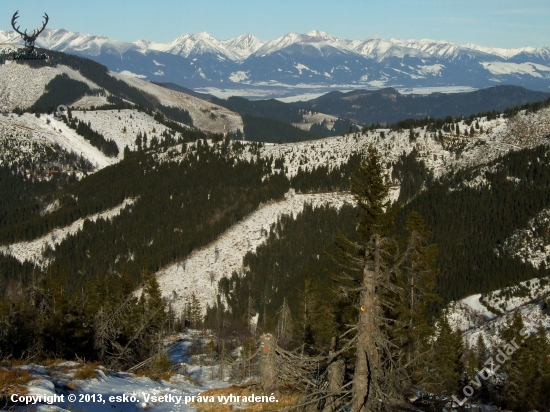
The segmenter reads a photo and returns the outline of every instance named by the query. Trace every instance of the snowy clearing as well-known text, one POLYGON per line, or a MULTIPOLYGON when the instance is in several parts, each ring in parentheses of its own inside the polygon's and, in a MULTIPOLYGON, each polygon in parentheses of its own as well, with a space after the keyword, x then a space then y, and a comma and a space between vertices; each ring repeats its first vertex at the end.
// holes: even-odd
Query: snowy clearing
POLYGON ((296 215, 303 210, 306 203, 318 206, 327 204, 338 209, 345 203, 352 203, 352 196, 348 194, 332 193, 325 194, 303 194, 289 195, 284 200, 267 204, 263 206, 242 221, 236 224, 208 246, 193 253, 183 261, 175 263, 157 272, 157 278, 163 295, 170 300, 175 313, 179 314, 184 309, 185 297, 194 293, 202 304, 203 314, 207 304, 212 305, 218 292, 218 282, 222 276, 227 277, 231 276, 233 272, 241 273, 243 256, 248 252, 253 251, 267 239, 265 233, 269 233, 270 226, 276 222, 283 215, 296 215))
POLYGON ((56 144, 63 150, 83 157, 94 165, 96 169, 100 169, 110 165, 115 164, 118 160, 115 158, 109 158, 63 122, 50 115, 42 115, 39 119, 29 113, 25 113, 20 116, 12 114, 5 116, 0 116, 0 130, 7 132, 0 135, 0 139, 7 139, 9 135, 20 136, 20 141, 19 150, 26 144, 30 147, 26 152, 30 155, 46 146, 51 147, 56 144))
POLYGON ((446 312, 451 326, 464 332, 464 340, 470 347, 476 344, 479 335, 481 334, 485 342, 489 347, 502 344, 497 335, 507 322, 507 317, 517 311, 522 315, 526 328, 530 333, 535 332, 539 325, 546 326, 550 338, 550 317, 546 311, 542 309, 541 300, 545 299, 550 291, 550 278, 534 279, 522 282, 517 285, 493 291, 484 295, 478 294, 470 296, 458 301, 452 302, 447 306, 446 312))
POLYGON ((122 209, 133 204, 136 199, 125 199, 119 206, 100 213, 94 214, 77 220, 70 225, 62 228, 58 228, 39 238, 31 241, 21 242, 16 243, 6 246, 0 246, 0 253, 12 256, 21 262, 28 261, 36 264, 42 268, 47 264, 47 260, 43 256, 43 252, 49 247, 53 249, 55 245, 59 244, 67 237, 76 233, 81 230, 86 220, 94 222, 99 219, 111 219, 119 214, 122 209))
POLYGON ((156 97, 162 105, 173 107, 178 107, 187 110, 190 114, 193 120, 193 125, 199 129, 215 133, 223 133, 227 131, 238 130, 243 130, 243 123, 241 118, 238 114, 219 106, 210 103, 204 100, 145 81, 137 78, 125 76, 124 74, 109 72, 112 76, 148 93, 156 97))
POLYGON ((515 231, 510 238, 506 239, 502 248, 518 257, 524 262, 528 262, 538 269, 543 262, 550 265, 550 209, 546 208, 535 217, 528 222, 527 228, 515 231))

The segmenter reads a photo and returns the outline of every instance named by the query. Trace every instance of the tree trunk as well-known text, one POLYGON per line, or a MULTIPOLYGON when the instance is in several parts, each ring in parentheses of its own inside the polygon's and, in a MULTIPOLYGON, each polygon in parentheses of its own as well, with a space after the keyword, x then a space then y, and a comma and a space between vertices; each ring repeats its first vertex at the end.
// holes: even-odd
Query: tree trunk
POLYGON ((261 356, 259 368, 261 379, 261 383, 264 393, 268 394, 276 390, 277 386, 277 362, 275 350, 275 340, 273 335, 269 334, 263 334, 260 338, 261 352, 261 356))
POLYGON ((376 290, 376 283, 379 276, 380 260, 380 239, 379 235, 374 235, 375 248, 374 251, 374 265, 371 269, 366 262, 363 271, 363 283, 360 298, 360 307, 358 327, 357 354, 352 391, 352 412, 365 412, 374 408, 368 406, 374 406, 376 401, 372 396, 373 382, 377 378, 376 374, 380 372, 379 353, 375 342, 375 338, 381 325, 377 324, 380 307, 377 301, 376 290))
POLYGON ((345 362, 343 358, 339 357, 329 364, 328 368, 328 385, 327 392, 334 395, 328 397, 322 412, 334 412, 337 408, 337 403, 336 403, 339 398, 339 393, 344 382, 345 366, 345 362))

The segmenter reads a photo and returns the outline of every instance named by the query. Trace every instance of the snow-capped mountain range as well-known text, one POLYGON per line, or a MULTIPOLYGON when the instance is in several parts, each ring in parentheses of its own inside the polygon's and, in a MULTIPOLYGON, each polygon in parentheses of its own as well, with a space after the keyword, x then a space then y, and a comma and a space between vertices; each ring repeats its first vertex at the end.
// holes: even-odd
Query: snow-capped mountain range
MULTIPOLYGON (((76 54, 93 59, 107 66, 112 71, 129 71, 151 81, 172 82, 189 88, 269 89, 275 94, 283 96, 291 89, 312 89, 375 88, 390 86, 403 89, 464 87, 481 88, 499 84, 513 84, 546 91, 550 88, 550 47, 502 49, 471 44, 459 45, 444 41, 385 39, 374 37, 363 40, 346 40, 315 30, 305 34, 291 33, 271 41, 261 41, 251 34, 245 34, 234 39, 219 40, 207 33, 185 34, 167 44, 141 40, 128 43, 110 39, 106 37, 72 32, 62 29, 46 29, 37 40, 37 45, 46 49, 76 54)), ((19 35, 13 31, 0 31, 0 44, 22 43, 19 35)))

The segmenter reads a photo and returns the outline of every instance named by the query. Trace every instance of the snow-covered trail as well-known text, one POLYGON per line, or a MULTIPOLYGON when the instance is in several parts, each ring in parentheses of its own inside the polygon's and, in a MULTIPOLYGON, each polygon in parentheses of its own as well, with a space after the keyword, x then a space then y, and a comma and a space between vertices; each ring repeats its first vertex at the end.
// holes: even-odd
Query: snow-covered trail
POLYGON ((340 208, 346 203, 353 203, 351 194, 335 193, 324 193, 322 194, 299 194, 287 196, 284 200, 267 204, 261 207, 245 219, 233 226, 208 246, 193 253, 184 261, 175 263, 157 272, 157 278, 163 295, 172 301, 172 307, 178 315, 184 308, 185 298, 194 292, 201 303, 204 314, 207 304, 212 305, 215 301, 218 290, 218 282, 222 276, 229 277, 234 272, 241 272, 243 258, 248 251, 255 251, 257 247, 266 241, 265 231, 269 232, 271 224, 275 223, 283 215, 296 215, 303 210, 305 204, 309 203, 315 207, 328 204, 333 207, 340 208))
POLYGON ((7 246, 0 246, 0 253, 11 255, 22 263, 26 260, 37 264, 42 267, 46 262, 43 257, 43 253, 47 246, 54 247, 70 235, 74 234, 81 230, 86 220, 94 222, 99 218, 110 219, 118 215, 122 209, 134 203, 136 199, 125 199, 120 205, 103 212, 95 214, 79 219, 68 226, 61 228, 57 228, 45 235, 35 240, 15 243, 7 246))
POLYGON ((189 331, 175 336, 179 341, 166 352, 178 372, 173 374, 169 380, 153 380, 148 377, 140 376, 130 373, 109 371, 101 366, 95 367, 95 378, 86 380, 75 380, 75 373, 84 366, 79 362, 65 361, 53 366, 45 367, 41 365, 31 364, 18 367, 29 372, 33 379, 25 385, 29 396, 43 396, 62 395, 64 399, 48 406, 45 402, 14 410, 32 410, 54 412, 76 411, 97 412, 111 410, 130 412, 147 410, 157 412, 181 411, 185 412, 194 410, 190 398, 211 389, 228 387, 230 385, 228 373, 221 380, 219 374, 219 365, 214 364, 206 366, 198 360, 198 355, 190 355, 190 348, 201 340, 204 344, 205 339, 199 331, 189 331))

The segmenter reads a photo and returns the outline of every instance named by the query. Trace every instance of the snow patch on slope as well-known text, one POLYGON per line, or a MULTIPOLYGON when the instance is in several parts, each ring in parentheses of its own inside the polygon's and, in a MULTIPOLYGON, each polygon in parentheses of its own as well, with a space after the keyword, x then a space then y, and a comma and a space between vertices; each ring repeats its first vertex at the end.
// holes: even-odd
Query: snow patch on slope
POLYGON ((109 72, 112 76, 127 83, 132 86, 142 90, 157 98, 161 104, 165 106, 182 108, 188 111, 193 120, 193 125, 202 130, 217 133, 223 133, 227 131, 243 130, 243 125, 242 118, 236 113, 229 110, 206 101, 187 94, 169 89, 137 78, 133 78, 121 75, 119 73, 109 72))
POLYGON ((266 241, 265 231, 269 232, 270 226, 275 223, 283 215, 291 215, 295 216, 302 211, 306 203, 312 204, 314 207, 329 204, 333 207, 340 208, 345 203, 352 203, 352 198, 350 194, 330 193, 326 194, 303 194, 289 195, 284 200, 267 204, 263 206, 242 221, 236 224, 208 246, 193 253, 184 260, 173 264, 157 272, 157 278, 163 295, 171 301, 172 308, 178 315, 184 309, 185 297, 194 292, 202 304, 203 314, 207 304, 212 305, 215 301, 218 290, 218 282, 222 276, 230 277, 233 272, 242 273, 242 261, 246 253, 250 251, 254 252, 258 246, 266 241))
POLYGON ((116 158, 109 158, 63 122, 50 115, 42 115, 38 118, 28 112, 20 116, 9 115, 8 117, 0 116, 0 129, 15 129, 24 130, 27 135, 26 139, 30 145, 38 150, 42 147, 48 146, 52 147, 56 145, 67 152, 72 153, 83 157, 94 165, 97 170, 118 162, 116 158))
POLYGON ((71 78, 78 81, 86 83, 92 89, 99 89, 98 85, 82 76, 79 72, 66 66, 60 65, 56 67, 48 67, 32 68, 27 65, 14 63, 16 62, 8 61, 4 64, 0 65, 0 109, 4 110, 11 111, 17 107, 26 108, 31 107, 45 91, 46 85, 56 76, 60 74, 66 74, 71 78))
POLYGON ((503 246, 504 250, 520 258, 525 263, 529 263, 538 269, 542 263, 550 264, 550 209, 547 208, 538 213, 534 218, 529 221, 525 229, 515 231, 510 238, 506 239, 503 246))
POLYGON ((39 238, 31 241, 20 242, 0 247, 0 253, 12 256, 22 263, 27 260, 43 268, 47 263, 47 259, 44 259, 43 254, 47 247, 54 248, 70 235, 73 235, 81 230, 86 220, 93 222, 99 219, 111 219, 119 214, 122 209, 133 204, 136 199, 125 199, 119 206, 100 213, 94 214, 87 217, 79 219, 68 226, 62 228, 58 228, 39 238))
POLYGON ((237 83, 239 82, 243 82, 248 79, 248 71, 236 71, 238 72, 234 72, 229 76, 229 80, 230 80, 237 83))
MULTIPOLYGON (((73 111, 71 115, 86 123, 90 122, 92 129, 100 133, 107 139, 113 140, 116 143, 119 150, 119 159, 123 159, 123 152, 126 145, 132 150, 138 150, 135 141, 138 132, 147 133, 149 143, 155 135, 160 141, 162 132, 170 129, 157 121, 147 114, 136 110, 126 109, 121 110, 81 111, 73 111)), ((184 128, 189 126, 182 125, 184 128)))
POLYGON ((484 295, 479 294, 470 296, 458 301, 452 302, 447 306, 446 313, 452 327, 464 331, 464 340, 471 347, 475 345, 480 334, 488 347, 500 345, 501 343, 498 337, 499 332, 503 329, 507 321, 507 317, 518 311, 522 316, 526 327, 529 332, 535 332, 540 323, 550 331, 550 317, 547 312, 542 309, 541 301, 547 298, 550 291, 550 278, 535 278, 530 280, 521 282, 517 285, 493 291, 484 295))
POLYGON ((534 77, 541 78, 546 78, 550 76, 550 74, 545 74, 543 75, 539 72, 550 72, 550 68, 546 66, 540 64, 532 63, 522 63, 500 62, 480 62, 481 65, 487 70, 496 75, 506 75, 513 74, 530 75, 534 77))

